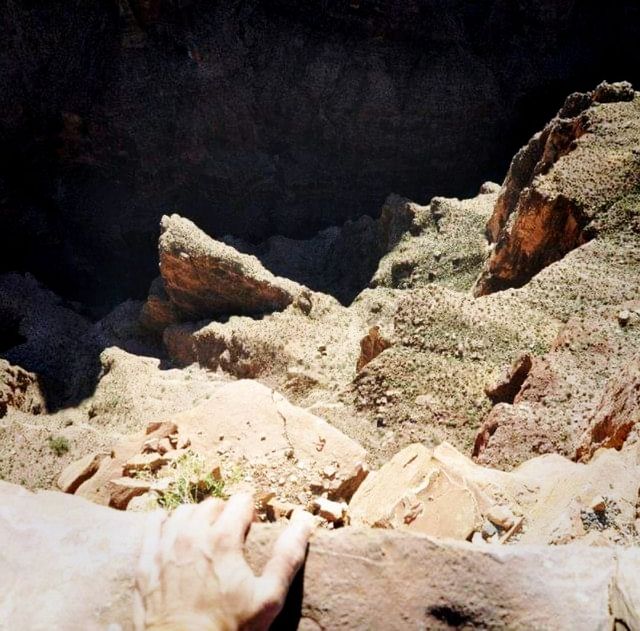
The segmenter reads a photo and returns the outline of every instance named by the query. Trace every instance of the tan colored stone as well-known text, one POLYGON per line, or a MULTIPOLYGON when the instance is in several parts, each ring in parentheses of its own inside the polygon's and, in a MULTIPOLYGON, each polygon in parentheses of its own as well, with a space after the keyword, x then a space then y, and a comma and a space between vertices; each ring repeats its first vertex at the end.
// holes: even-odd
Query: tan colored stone
POLYGON ((343 502, 335 502, 319 496, 312 501, 312 509, 313 513, 318 515, 330 523, 344 522, 348 520, 347 514, 348 509, 347 504, 343 502))
POLYGON ((167 459, 156 453, 141 453, 134 456, 125 462, 123 469, 123 474, 130 477, 141 471, 153 472, 160 468, 168 463, 167 459))
POLYGON ((401 451, 378 471, 371 473, 351 499, 350 511, 354 525, 365 525, 398 528, 435 536, 467 539, 481 524, 481 513, 478 502, 479 491, 473 490, 460 478, 447 469, 434 455, 432 451, 421 445, 413 444, 401 451))
POLYGON ((66 493, 75 493, 81 484, 87 480, 96 473, 103 459, 108 456, 105 454, 90 454, 72 463, 62 471, 57 482, 59 488, 66 493))
POLYGON ((146 430, 146 434, 154 434, 154 438, 158 438, 159 440, 177 432, 178 429, 175 423, 168 421, 158 421, 147 424, 146 430))
POLYGON ((122 477, 110 481, 108 484, 109 498, 109 506, 122 510, 126 509, 130 501, 135 497, 148 492, 152 486, 152 482, 141 479, 135 479, 127 477, 122 477))
MULTIPOLYGON (((439 629, 463 615, 468 627, 495 629, 612 629, 617 624, 638 629, 640 552, 634 548, 555 546, 499 546, 437 541, 407 533, 346 528, 333 532, 316 532, 311 541, 304 570, 301 600, 289 602, 275 627, 344 631, 369 628, 398 631, 409 628, 439 629)), ((137 565, 146 518, 145 513, 114 511, 72 496, 48 492, 34 494, 0 481, 0 539, 3 543, 0 570, 0 604, 7 629, 50 629, 75 627, 92 631, 118 624, 126 631, 132 630, 133 573, 137 565)), ((246 548, 250 564, 259 572, 272 551, 280 527, 256 524, 252 526, 246 548)))
POLYGON ((300 505, 289 502, 285 502, 274 497, 273 499, 269 500, 265 506, 265 510, 267 518, 271 522, 286 518, 286 519, 290 518, 294 510, 301 508, 300 505))
POLYGON ((158 508, 158 500, 160 496, 154 491, 149 491, 130 499, 125 510, 132 512, 149 512, 158 508))
POLYGON ((77 494, 101 503, 111 503, 111 492, 104 488, 110 480, 118 479, 127 471, 151 466, 156 468, 166 462, 173 462, 190 451, 203 458, 207 470, 220 477, 221 458, 225 458, 222 469, 228 476, 237 468, 250 475, 252 468, 276 471, 287 480, 280 491, 284 499, 292 499, 299 492, 301 479, 320 480, 326 467, 336 467, 336 475, 324 485, 331 499, 349 499, 369 471, 364 464, 366 453, 358 444, 320 418, 293 405, 278 393, 254 381, 242 380, 220 386, 206 402, 192 409, 173 416, 171 421, 159 421, 148 424, 145 436, 133 436, 114 445, 114 457, 103 463, 96 473, 78 488, 77 494), (184 443, 182 436, 189 436, 189 449, 172 449, 161 456, 155 452, 143 454, 150 439, 158 439, 158 447, 173 434, 177 434, 176 444, 184 443), (224 436, 224 451, 220 453, 220 436, 224 436))
POLYGON ((535 458, 508 472, 480 466, 445 443, 432 450, 418 444, 411 445, 400 452, 379 470, 371 473, 354 496, 350 504, 352 524, 404 529, 415 529, 443 536, 466 538, 474 531, 484 531, 485 537, 495 541, 534 544, 558 544, 579 541, 587 534, 582 518, 582 512, 596 494, 615 499, 609 514, 615 527, 603 534, 612 543, 619 541, 617 532, 632 532, 640 471, 640 461, 635 444, 620 451, 603 450, 586 466, 556 455, 546 455, 535 458), (500 526, 501 532, 497 532, 492 520, 500 526))
POLYGON ((506 531, 513 526, 515 522, 515 517, 512 511, 507 506, 501 505, 497 505, 492 507, 487 511, 486 515, 490 522, 506 531))

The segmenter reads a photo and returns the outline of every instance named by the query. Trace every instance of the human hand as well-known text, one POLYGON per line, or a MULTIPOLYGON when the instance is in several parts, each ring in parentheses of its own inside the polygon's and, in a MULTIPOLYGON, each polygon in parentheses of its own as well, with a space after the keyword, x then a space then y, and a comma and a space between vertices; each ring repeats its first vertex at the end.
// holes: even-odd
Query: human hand
POLYGON ((261 576, 256 577, 244 558, 243 545, 254 516, 253 497, 248 494, 237 494, 227 501, 211 499, 195 505, 182 505, 169 515, 161 511, 150 514, 137 573, 134 600, 134 616, 136 629, 140 631, 167 629, 178 631, 196 630, 217 631, 239 629, 246 631, 267 630, 283 606, 291 583, 304 560, 307 544, 313 528, 313 517, 303 511, 294 514, 289 525, 276 542, 271 559, 267 563, 261 576))

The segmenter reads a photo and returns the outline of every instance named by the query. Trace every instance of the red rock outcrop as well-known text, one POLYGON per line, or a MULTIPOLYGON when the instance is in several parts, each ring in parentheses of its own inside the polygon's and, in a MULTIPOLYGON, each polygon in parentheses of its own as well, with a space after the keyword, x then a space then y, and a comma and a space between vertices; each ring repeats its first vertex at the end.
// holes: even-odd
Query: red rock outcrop
POLYGON ((583 244, 595 235, 594 220, 617 200, 640 187, 640 96, 636 96, 629 83, 602 84, 590 93, 571 95, 555 118, 523 148, 514 157, 491 218, 487 225, 487 237, 496 245, 473 292, 479 296, 510 287, 520 287, 544 267, 561 258, 569 251, 583 244))
MULTIPOLYGON (((513 398, 502 401, 494 400, 495 405, 483 420, 474 442, 473 456, 480 464, 509 469, 536 455, 547 453, 560 453, 570 458, 588 459, 598 446, 621 447, 635 423, 634 398, 635 362, 629 365, 629 356, 636 357, 640 349, 640 318, 637 314, 638 301, 629 301, 583 317, 571 317, 560 330, 549 352, 532 358, 531 365, 513 398), (619 313, 629 314, 626 326, 619 323, 619 313)), ((626 282, 620 286, 626 292, 626 282)))
MULTIPOLYGON (((176 215, 162 217, 159 245, 160 267, 164 290, 183 320, 197 320, 220 315, 238 314, 257 315, 284 309, 293 301, 302 288, 292 281, 274 276, 264 268, 255 257, 243 254, 231 247, 209 237, 188 220, 176 215)), ((160 311, 149 306, 148 316, 158 315, 160 311)), ((167 315, 163 310, 159 318, 167 321, 167 315)))
POLYGON ((611 380, 603 394, 601 399, 578 448, 576 454, 576 459, 582 461, 588 461, 598 449, 603 448, 621 449, 631 434, 635 432, 637 438, 637 430, 640 425, 640 358, 636 357, 619 375, 611 380))
POLYGON ((361 351, 355 368, 359 372, 371 361, 376 358, 379 354, 391 346, 393 344, 380 333, 380 326, 373 326, 360 342, 361 351))

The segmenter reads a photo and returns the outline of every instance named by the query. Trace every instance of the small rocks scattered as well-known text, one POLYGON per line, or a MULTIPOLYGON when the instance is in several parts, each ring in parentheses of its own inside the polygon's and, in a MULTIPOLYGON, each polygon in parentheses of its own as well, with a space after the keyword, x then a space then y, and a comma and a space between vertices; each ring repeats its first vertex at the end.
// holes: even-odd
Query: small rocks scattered
POLYGON ((335 526, 341 526, 349 523, 348 512, 348 505, 344 502, 337 502, 321 497, 314 499, 311 504, 312 512, 318 515, 335 526))
POLYGON ((492 507, 486 514, 488 520, 495 526, 497 526, 504 530, 507 530, 513 526, 515 522, 515 517, 512 511, 508 507, 496 505, 492 507))

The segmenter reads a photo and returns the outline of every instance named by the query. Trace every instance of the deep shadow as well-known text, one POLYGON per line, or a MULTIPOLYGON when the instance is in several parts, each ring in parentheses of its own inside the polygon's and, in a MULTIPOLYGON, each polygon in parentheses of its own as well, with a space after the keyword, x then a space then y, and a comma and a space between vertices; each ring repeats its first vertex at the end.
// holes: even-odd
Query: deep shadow
POLYGON ((604 8, 597 1, 522 3, 505 0, 438 0, 334 2, 285 0, 149 1, 59 3, 39 1, 1 3, 0 19, 9 34, 0 50, 0 271, 29 270, 62 297, 86 303, 97 316, 128 297, 143 297, 157 269, 155 256, 160 215, 179 211, 217 238, 231 233, 257 244, 276 233, 301 239, 364 214, 375 216, 388 193, 395 192, 425 204, 432 195, 473 196, 484 179, 501 180, 515 151, 557 111, 570 91, 591 89, 602 80, 630 80, 640 86, 640 6, 636 0, 622 0, 604 8))
POLYGON ((55 412, 63 408, 75 407, 93 394, 100 379, 110 368, 101 364, 100 355, 105 348, 115 346, 135 355, 159 358, 161 369, 172 367, 158 337, 145 331, 137 322, 139 305, 131 302, 119 307, 114 320, 105 324, 92 322, 76 309, 62 302, 31 278, 17 274, 0 275, 0 358, 37 375, 39 384, 46 401, 47 412, 55 412))
POLYGON ((284 607, 271 626, 271 631, 295 631, 298 627, 301 619, 304 590, 304 565, 299 571, 291 584, 284 607))
POLYGON ((20 318, 8 313, 4 313, 0 309, 0 354, 24 343, 27 338, 20 333, 20 318))
POLYGON ((462 608, 458 608, 454 606, 443 605, 441 606, 434 606, 428 609, 427 614, 431 617, 451 628, 478 628, 473 616, 462 608))

